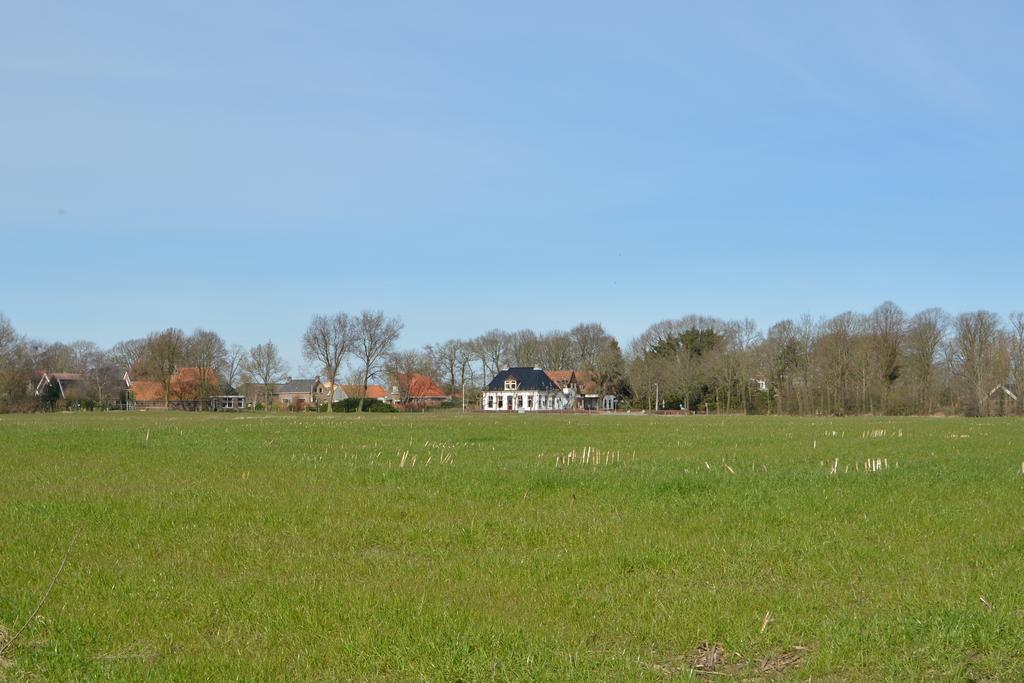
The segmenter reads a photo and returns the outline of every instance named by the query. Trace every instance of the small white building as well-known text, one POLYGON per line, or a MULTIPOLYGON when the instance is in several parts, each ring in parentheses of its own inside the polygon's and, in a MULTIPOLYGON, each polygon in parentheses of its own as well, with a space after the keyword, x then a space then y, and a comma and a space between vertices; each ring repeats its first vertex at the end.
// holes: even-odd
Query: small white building
POLYGON ((573 403, 573 397, 557 385, 541 367, 515 367, 502 369, 488 385, 482 396, 482 408, 486 411, 521 411, 530 412, 564 410, 570 408, 573 403))

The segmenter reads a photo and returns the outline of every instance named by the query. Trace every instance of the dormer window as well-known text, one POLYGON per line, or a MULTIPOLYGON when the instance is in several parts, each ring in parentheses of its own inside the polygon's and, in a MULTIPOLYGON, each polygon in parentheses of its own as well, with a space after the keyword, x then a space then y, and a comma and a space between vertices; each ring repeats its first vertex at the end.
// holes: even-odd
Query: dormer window
POLYGON ((507 378, 504 383, 504 387, 506 391, 512 391, 516 390, 518 385, 517 381, 513 378, 507 378))

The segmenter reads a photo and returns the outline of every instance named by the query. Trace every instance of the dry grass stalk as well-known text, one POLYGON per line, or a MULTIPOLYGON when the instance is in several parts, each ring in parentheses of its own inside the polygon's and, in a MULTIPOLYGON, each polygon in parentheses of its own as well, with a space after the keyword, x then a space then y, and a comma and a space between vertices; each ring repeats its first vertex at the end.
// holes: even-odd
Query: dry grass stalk
POLYGON ((3 656, 26 629, 31 622, 36 616, 47 599, 66 565, 68 558, 80 532, 80 528, 75 531, 71 539, 58 568, 41 598, 22 626, 14 635, 0 643, 0 661, 3 661, 3 656))

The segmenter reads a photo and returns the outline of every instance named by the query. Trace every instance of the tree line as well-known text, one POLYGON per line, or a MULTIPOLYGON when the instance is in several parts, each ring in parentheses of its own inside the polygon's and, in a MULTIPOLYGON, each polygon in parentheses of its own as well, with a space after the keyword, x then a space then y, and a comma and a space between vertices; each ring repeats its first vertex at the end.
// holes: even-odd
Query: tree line
MULTIPOLYGON (((400 393, 406 389, 394 378, 420 373, 433 378, 449 395, 462 395, 472 404, 489 379, 505 366, 537 366, 547 369, 575 369, 603 394, 616 395, 624 408, 726 413, 821 415, 882 414, 1023 414, 1024 404, 1024 313, 1013 313, 1005 320, 983 309, 954 315, 932 308, 911 315, 889 301, 867 313, 845 312, 830 318, 783 320, 763 331, 750 319, 730 320, 694 315, 654 323, 623 348, 599 323, 583 323, 565 331, 491 330, 472 338, 455 338, 416 349, 398 349, 403 322, 380 311, 315 315, 301 336, 303 359, 331 386, 342 380, 365 389, 373 382, 391 383, 400 393)), ((249 348, 227 344, 215 331, 199 329, 189 334, 173 327, 103 349, 89 341, 43 342, 20 335, 7 318, 0 314, 0 409, 30 408, 35 404, 26 391, 40 370, 80 373, 101 401, 113 368, 131 369, 132 377, 161 382, 166 400, 172 400, 172 377, 180 366, 210 369, 209 387, 200 373, 198 393, 206 396, 216 382, 218 392, 237 391, 244 385, 261 387, 268 406, 274 386, 286 378, 290 367, 272 340, 249 348)))

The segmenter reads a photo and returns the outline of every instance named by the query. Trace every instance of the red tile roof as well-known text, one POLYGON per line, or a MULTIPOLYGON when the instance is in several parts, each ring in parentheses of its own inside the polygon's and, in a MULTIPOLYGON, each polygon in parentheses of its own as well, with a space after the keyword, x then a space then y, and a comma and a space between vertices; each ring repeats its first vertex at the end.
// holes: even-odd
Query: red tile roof
POLYGON ((207 390, 216 390, 219 386, 219 382, 214 371, 210 368, 184 367, 178 369, 172 377, 170 391, 172 399, 183 400, 197 400, 201 393, 202 386, 205 382, 207 390))
MULTIPOLYGON (((219 387, 219 381, 213 370, 208 368, 184 367, 178 369, 171 378, 170 395, 170 401, 182 401, 197 400, 201 392, 201 387, 205 380, 208 393, 214 393, 219 387)), ((130 386, 136 401, 164 401, 164 387, 162 382, 149 380, 134 380, 130 386)))
POLYGON ((586 395, 593 395, 602 393, 601 388, 597 381, 596 373, 588 371, 579 371, 576 378, 582 393, 586 395))
POLYGON ((600 394, 600 388, 596 380, 596 376, 594 372, 582 370, 578 371, 572 370, 549 370, 545 373, 561 388, 565 388, 573 379, 578 386, 580 393, 589 395, 600 394))
POLYGON ((138 380, 132 382, 131 391, 136 401, 160 401, 164 400, 164 388, 162 383, 158 381, 138 380))
MULTIPOLYGON (((387 397, 388 393, 384 387, 379 385, 369 385, 366 389, 366 393, 365 398, 374 399, 382 399, 387 397)), ((348 384, 339 385, 345 395, 351 398, 359 398, 363 393, 363 389, 362 385, 348 384)))
POLYGON ((444 391, 430 378, 423 374, 400 374, 396 375, 396 380, 402 388, 408 395, 411 400, 434 399, 443 399, 448 397, 444 391))
POLYGON ((547 370, 546 373, 551 379, 556 384, 561 388, 565 388, 572 380, 575 373, 575 370, 547 370))

